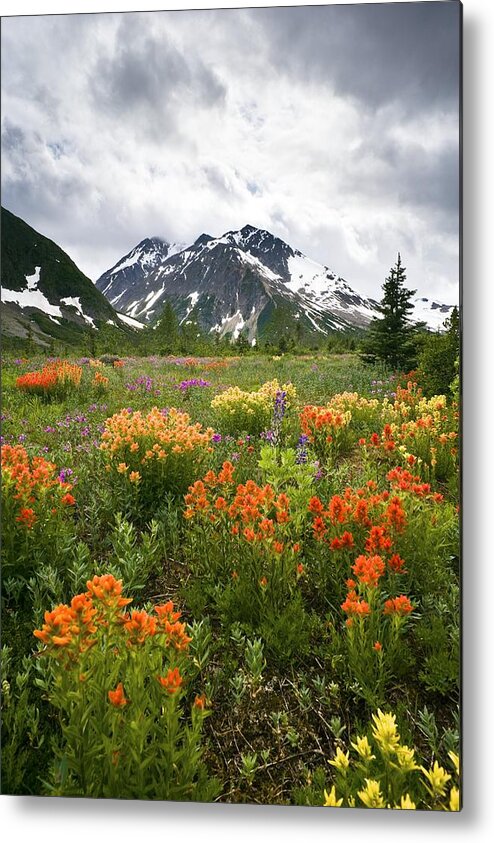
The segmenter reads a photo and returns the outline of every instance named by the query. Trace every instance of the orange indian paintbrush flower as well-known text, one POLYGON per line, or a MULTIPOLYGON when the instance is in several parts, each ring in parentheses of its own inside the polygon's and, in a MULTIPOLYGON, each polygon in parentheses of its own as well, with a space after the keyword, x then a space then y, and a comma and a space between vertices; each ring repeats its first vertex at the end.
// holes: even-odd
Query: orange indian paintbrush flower
POLYGON ((115 690, 111 691, 112 690, 108 691, 108 697, 111 704, 116 707, 123 707, 128 704, 129 701, 125 698, 123 686, 122 682, 120 682, 115 690))

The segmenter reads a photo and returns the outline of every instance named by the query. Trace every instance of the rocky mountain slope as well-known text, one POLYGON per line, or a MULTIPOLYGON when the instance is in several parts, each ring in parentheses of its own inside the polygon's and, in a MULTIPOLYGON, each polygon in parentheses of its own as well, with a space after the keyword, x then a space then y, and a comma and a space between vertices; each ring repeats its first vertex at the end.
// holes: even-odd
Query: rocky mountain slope
POLYGON ((67 254, 52 241, 37 232, 21 219, 2 207, 1 212, 1 314, 3 335, 24 338, 30 336, 39 345, 48 345, 52 339, 78 344, 87 332, 108 324, 120 329, 127 334, 141 326, 126 315, 119 315, 106 298, 80 270, 67 254))
POLYGON ((98 279, 96 285, 114 306, 131 317, 151 323, 157 320, 166 300, 170 301, 182 323, 195 322, 206 333, 230 334, 235 339, 242 330, 253 343, 258 337, 275 336, 294 330, 301 335, 325 335, 332 330, 366 327, 375 314, 375 302, 358 294, 339 276, 327 267, 315 262, 270 233, 248 225, 238 231, 231 231, 218 238, 203 233, 191 246, 184 247, 154 238, 143 241, 117 264, 98 279))

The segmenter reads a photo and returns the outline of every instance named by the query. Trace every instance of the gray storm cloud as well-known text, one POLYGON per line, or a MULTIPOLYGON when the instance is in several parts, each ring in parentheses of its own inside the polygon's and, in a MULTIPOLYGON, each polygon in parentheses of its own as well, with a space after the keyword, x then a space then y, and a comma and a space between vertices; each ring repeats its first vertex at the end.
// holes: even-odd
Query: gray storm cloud
POLYGON ((328 264, 362 292, 376 296, 398 249, 404 254, 410 284, 424 294, 454 302, 458 295, 459 135, 459 4, 453 0, 431 2, 313 7, 7 18, 2 21, 2 204, 61 245, 90 277, 95 279, 142 238, 153 234, 188 243, 205 230, 215 234, 250 223, 267 228, 318 261, 328 264))

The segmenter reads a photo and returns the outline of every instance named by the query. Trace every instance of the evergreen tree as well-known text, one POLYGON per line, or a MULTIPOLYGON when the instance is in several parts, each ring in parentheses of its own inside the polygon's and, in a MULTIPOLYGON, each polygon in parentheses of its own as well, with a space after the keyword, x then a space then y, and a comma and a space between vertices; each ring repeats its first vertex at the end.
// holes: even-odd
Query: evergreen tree
POLYGON ((154 331, 155 344, 160 353, 165 354, 170 354, 178 349, 180 337, 180 328, 177 316, 169 300, 166 300, 164 306, 160 319, 154 331))
POLYGON ((240 332, 235 342, 235 348, 237 352, 241 355, 245 354, 250 349, 250 345, 247 336, 242 332, 240 332))
POLYGON ((415 363, 416 351, 415 342, 416 326, 410 322, 409 317, 414 308, 412 299, 416 292, 405 287, 405 269, 402 265, 399 252, 397 262, 391 270, 383 285, 383 296, 377 309, 382 316, 373 320, 369 328, 367 337, 362 344, 361 354, 364 360, 370 362, 381 361, 395 371, 401 370, 406 371, 410 370, 415 363))

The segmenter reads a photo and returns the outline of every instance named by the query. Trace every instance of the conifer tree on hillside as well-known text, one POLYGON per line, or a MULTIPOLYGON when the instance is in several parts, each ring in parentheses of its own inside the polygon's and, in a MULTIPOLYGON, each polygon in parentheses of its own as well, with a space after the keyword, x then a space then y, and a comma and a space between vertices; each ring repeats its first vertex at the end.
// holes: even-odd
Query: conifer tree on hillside
POLYGON ((177 350, 180 337, 180 328, 177 316, 170 302, 166 299, 161 316, 157 325, 153 332, 155 336, 155 341, 156 345, 162 353, 168 354, 177 350))
POLYGON ((405 267, 402 266, 400 252, 397 261, 383 284, 383 296, 377 308, 381 315, 372 321, 368 331, 368 337, 362 342, 361 354, 364 359, 369 362, 381 361, 395 371, 401 370, 406 371, 410 370, 415 363, 416 350, 414 340, 416 332, 416 326, 410 322, 409 317, 414 308, 412 300, 417 291, 405 288, 405 267))

